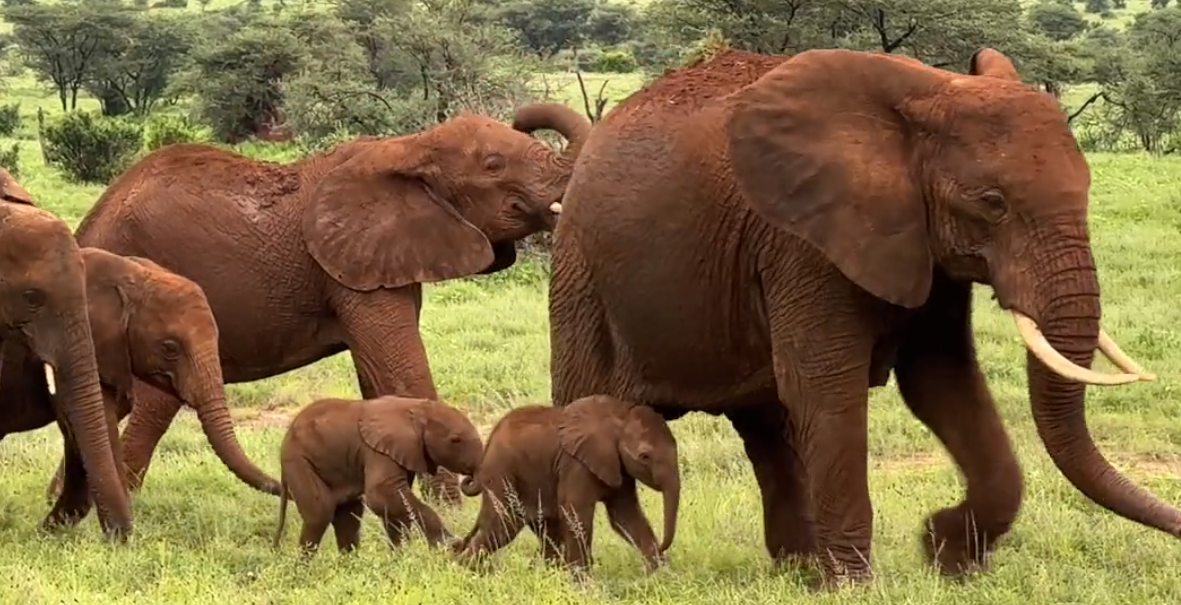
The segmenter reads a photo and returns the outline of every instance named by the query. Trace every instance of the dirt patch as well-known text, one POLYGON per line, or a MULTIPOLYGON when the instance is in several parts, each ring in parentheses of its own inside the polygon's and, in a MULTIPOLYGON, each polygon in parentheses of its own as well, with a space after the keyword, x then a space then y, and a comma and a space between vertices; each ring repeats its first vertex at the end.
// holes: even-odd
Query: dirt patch
POLYGON ((926 468, 942 464, 950 464, 950 458, 942 453, 932 452, 925 452, 906 456, 870 457, 870 468, 888 470, 908 470, 926 468))
POLYGON ((297 413, 299 409, 291 410, 274 409, 276 410, 247 410, 234 413, 234 420, 236 425, 244 427, 261 428, 286 428, 297 413))
POLYGON ((1135 454, 1117 454, 1107 455, 1109 460, 1117 469, 1131 475, 1158 477, 1181 478, 1181 456, 1175 455, 1135 454))

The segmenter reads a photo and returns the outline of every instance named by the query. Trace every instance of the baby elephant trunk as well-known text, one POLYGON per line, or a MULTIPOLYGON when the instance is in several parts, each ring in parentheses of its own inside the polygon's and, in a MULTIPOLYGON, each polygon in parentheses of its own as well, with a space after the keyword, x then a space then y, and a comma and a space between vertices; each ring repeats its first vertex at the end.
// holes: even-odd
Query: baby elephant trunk
POLYGON ((667 551, 672 545, 676 532, 681 487, 678 471, 674 463, 673 468, 661 482, 663 499, 663 515, 664 521, 663 540, 659 549, 662 553, 667 551))
POLYGON ((465 496, 472 497, 480 495, 482 491, 480 484, 474 480, 474 477, 470 476, 466 476, 461 479, 459 486, 461 491, 465 496))

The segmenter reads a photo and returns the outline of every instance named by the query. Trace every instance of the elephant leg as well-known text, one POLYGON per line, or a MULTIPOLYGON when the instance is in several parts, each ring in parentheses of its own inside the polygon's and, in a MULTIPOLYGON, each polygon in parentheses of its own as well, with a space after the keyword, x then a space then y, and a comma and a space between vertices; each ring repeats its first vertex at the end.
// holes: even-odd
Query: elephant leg
POLYGON ((364 505, 360 498, 337 505, 332 522, 333 529, 338 548, 341 553, 349 553, 355 550, 359 544, 360 532, 364 510, 364 505))
POLYGON ((127 469, 129 490, 136 491, 141 487, 156 448, 183 405, 182 401, 139 380, 133 380, 133 389, 135 404, 122 435, 121 444, 127 469))
POLYGON ((447 529, 435 511, 418 499, 411 490, 409 484, 401 477, 406 473, 392 461, 382 461, 371 463, 366 469, 365 500, 370 509, 383 520, 392 547, 401 545, 412 525, 421 529, 429 545, 436 546, 447 543, 454 538, 447 529))
POLYGON ((742 440, 747 457, 751 462, 762 499, 764 536, 766 547, 777 565, 806 561, 818 553, 803 464, 792 442, 787 408, 777 401, 758 407, 732 412, 726 415, 742 440))
POLYGON ((525 525, 524 519, 512 509, 512 506, 502 494, 492 493, 485 487, 481 500, 481 506, 477 519, 474 532, 467 541, 460 558, 467 560, 476 560, 493 553, 506 546, 516 538, 525 525))
POLYGON ((901 396, 916 417, 937 436, 962 472, 966 485, 965 498, 960 504, 937 511, 926 519, 922 541, 927 560, 945 574, 956 575, 987 569, 987 560, 998 539, 1009 531, 1019 512, 1023 495, 1023 482, 1019 464, 977 361, 970 323, 971 288, 956 286, 934 289, 929 306, 941 312, 920 319, 899 351, 895 372, 901 396))
POLYGON ((552 564, 562 563, 561 547, 563 540, 560 521, 556 518, 542 518, 537 523, 533 530, 539 539, 541 554, 545 561, 552 564))
POLYGON ((298 512, 303 522, 299 540, 300 549, 304 555, 311 555, 317 551, 329 526, 333 522, 337 507, 330 489, 316 473, 311 464, 300 457, 299 459, 283 460, 283 471, 291 501, 295 503, 298 512))
POLYGON ((616 490, 604 501, 606 507, 611 528, 626 541, 636 547, 643 558, 646 571, 653 572, 665 562, 653 530, 641 507, 634 484, 631 489, 627 488, 616 490))
POLYGON ((79 451, 69 430, 59 422, 62 427, 64 454, 62 462, 63 476, 61 492, 49 514, 42 522, 42 528, 48 531, 52 531, 65 527, 75 526, 87 515, 91 507, 91 501, 86 478, 86 473, 79 451))
MULTIPOLYGON (((363 397, 371 398, 383 395, 397 395, 438 399, 419 327, 419 320, 422 297, 420 284, 397 289, 362 292, 342 289, 332 295, 331 302, 346 332, 346 341, 358 375, 358 381, 363 397)), ((422 490, 425 497, 450 505, 458 505, 463 502, 456 475, 440 467, 436 474, 424 476, 422 490)))
POLYGON ((577 491, 559 484, 559 513, 565 561, 571 572, 577 577, 585 576, 592 563, 593 527, 596 502, 581 495, 569 492, 577 491))
MULTIPOLYGON (((123 453, 122 445, 119 439, 118 426, 119 422, 122 418, 119 414, 120 410, 116 400, 116 394, 104 386, 102 393, 106 414, 109 438, 112 446, 117 471, 122 479, 125 490, 130 490, 130 483, 127 476, 126 466, 123 453)), ((64 484, 65 458, 63 457, 58 466, 46 489, 46 500, 51 503, 57 499, 62 492, 64 484)))
POLYGON ((552 265, 563 269, 552 273, 549 289, 549 304, 551 356, 551 405, 564 406, 582 397, 602 393, 611 393, 614 373, 612 344, 606 336, 606 316, 602 305, 590 282, 590 273, 573 240, 554 243, 552 265))

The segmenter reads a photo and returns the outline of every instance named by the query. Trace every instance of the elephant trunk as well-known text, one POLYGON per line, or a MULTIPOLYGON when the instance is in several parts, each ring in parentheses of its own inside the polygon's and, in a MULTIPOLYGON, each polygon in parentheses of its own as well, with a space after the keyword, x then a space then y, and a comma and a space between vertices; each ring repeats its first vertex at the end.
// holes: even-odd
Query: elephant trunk
POLYGON ((193 366, 181 380, 178 390, 182 398, 195 409, 204 432, 219 459, 244 483, 262 492, 276 496, 282 493, 281 483, 256 466, 247 456, 236 437, 231 417, 226 402, 221 367, 215 355, 207 353, 193 360, 193 366))
POLYGON ((660 551, 665 552, 670 548, 675 537, 677 525, 677 519, 679 512, 679 504, 681 487, 679 473, 674 463, 674 468, 661 483, 661 490, 663 498, 663 536, 660 551))
POLYGON ((87 480, 103 530, 108 538, 122 542, 131 534, 133 522, 129 496, 115 458, 110 436, 118 432, 109 425, 102 393, 86 304, 83 302, 71 307, 65 318, 64 337, 49 349, 54 353, 40 357, 48 360, 52 370, 46 369, 48 386, 56 395, 65 411, 65 416, 87 475, 87 480))
MULTIPOLYGON (((1091 500, 1125 518, 1181 538, 1181 511, 1164 503, 1147 491, 1131 482, 1112 466, 1098 450, 1086 424, 1084 402, 1086 385, 1079 378, 1069 379, 1042 359, 1046 358, 1031 341, 1027 358, 1027 368, 1030 400, 1037 431, 1048 453, 1058 468, 1073 485, 1091 500)), ((1085 239, 1081 238, 1073 255, 1059 255, 1055 262, 1044 263, 1052 271, 1040 283, 1039 290, 1055 293, 1052 299, 1039 301, 1040 341, 1083 371, 1090 368, 1096 348, 1101 346, 1105 336, 1100 329, 1100 298, 1094 262, 1085 239)), ((1111 357, 1110 346, 1102 351, 1111 357)))
POLYGON ((592 125, 589 119, 562 103, 533 103, 519 108, 514 114, 513 126, 515 130, 529 134, 537 130, 548 129, 556 131, 568 141, 562 156, 572 164, 577 158, 592 130, 592 125))
POLYGON ((465 496, 472 497, 480 495, 482 491, 481 485, 471 476, 465 476, 460 482, 460 490, 465 496))

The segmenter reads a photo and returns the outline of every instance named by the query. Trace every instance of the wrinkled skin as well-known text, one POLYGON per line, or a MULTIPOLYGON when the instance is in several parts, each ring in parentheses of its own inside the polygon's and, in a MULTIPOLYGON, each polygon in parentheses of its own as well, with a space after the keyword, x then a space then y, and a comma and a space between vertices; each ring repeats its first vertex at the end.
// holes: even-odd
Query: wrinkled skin
MULTIPOLYGON (((227 406, 218 351, 218 330, 203 292, 194 282, 166 270, 149 260, 136 257, 123 257, 95 248, 82 248, 82 258, 85 266, 90 323, 95 342, 106 405, 121 422, 134 408, 132 381, 136 378, 189 404, 196 410, 204 431, 219 458, 244 483, 263 492, 279 495, 279 483, 251 462, 237 441, 227 406)), ((55 497, 61 488, 63 461, 47 490, 55 497)), ((122 454, 116 441, 116 459, 122 464, 122 454)))
POLYGON ((612 529, 640 551, 648 571, 658 569, 675 536, 680 494, 680 482, 676 441, 663 418, 649 407, 637 406, 606 396, 591 396, 564 407, 526 406, 509 411, 493 428, 478 473, 460 484, 466 496, 483 494, 479 516, 471 532, 455 547, 463 560, 473 561, 508 545, 526 525, 540 539, 542 556, 550 562, 564 561, 571 571, 581 575, 590 566, 595 506, 601 501, 606 507, 612 529), (638 500, 636 480, 664 494, 664 538, 659 544, 638 500))
POLYGON ((894 374, 906 405, 943 443, 966 479, 965 500, 927 517, 922 540, 929 561, 950 575, 978 570, 1017 516, 1023 493, 1022 473, 977 360, 971 323, 972 284, 992 285, 1000 307, 1013 313, 1026 344, 1029 396, 1039 436, 1058 468, 1087 497, 1121 516, 1181 536, 1181 513, 1128 481, 1098 453, 1084 419, 1085 382, 1117 384, 1149 377, 1125 357, 1116 362, 1125 373, 1100 375, 1089 370, 1097 346, 1115 362, 1119 353, 1101 328, 1098 282, 1086 223, 1090 172, 1058 106, 1050 96, 1020 83, 1009 59, 987 48, 975 55, 969 75, 959 75, 888 55, 819 49, 787 58, 732 52, 665 76, 618 105, 598 124, 584 147, 565 198, 563 220, 555 231, 550 299, 553 403, 561 407, 589 394, 607 393, 654 407, 671 420, 693 410, 727 416, 742 439, 761 492, 766 546, 777 563, 819 556, 824 586, 872 578, 873 515, 866 478, 868 391, 894 374))
MULTIPOLYGON (((78 242, 124 255, 145 257, 197 283, 204 291, 218 324, 222 372, 227 383, 248 382, 281 374, 346 350, 351 353, 363 398, 392 394, 437 399, 437 394, 419 330, 423 283, 501 271, 515 263, 514 241, 553 227, 575 156, 591 126, 587 120, 563 105, 539 104, 520 108, 512 127, 476 115, 463 115, 418 134, 395 138, 361 138, 291 165, 260 162, 210 146, 189 144, 170 146, 154 152, 124 173, 108 188, 77 229, 78 242), (562 155, 527 134, 544 128, 556 130, 570 141, 562 155)), ((138 489, 157 444, 181 406, 178 398, 135 385, 136 403, 122 438, 132 489, 138 489)), ((454 476, 428 481, 446 502, 460 501, 454 476)))
POLYGON ((386 396, 371 400, 322 399, 306 407, 293 420, 281 445, 282 480, 285 491, 280 497, 279 523, 273 545, 278 549, 284 530, 288 497, 295 502, 304 524, 299 540, 304 554, 315 553, 328 527, 332 525, 340 552, 349 552, 357 548, 364 505, 381 518, 392 547, 401 544, 413 524, 422 530, 429 544, 435 545, 454 539, 436 513, 410 492, 415 474, 432 474, 439 467, 464 475, 474 474, 484 449, 477 429, 461 411, 439 401, 386 396))
POLYGON ((130 500, 117 466, 111 444, 118 439, 116 426, 107 421, 87 311, 85 279, 80 251, 67 225, 48 212, 35 207, 32 198, 7 171, 0 169, 0 368, 0 439, 9 434, 35 430, 56 422, 63 434, 66 487, 42 525, 49 530, 77 524, 90 508, 91 497, 97 505, 99 521, 107 538, 123 543, 133 530, 130 500))

